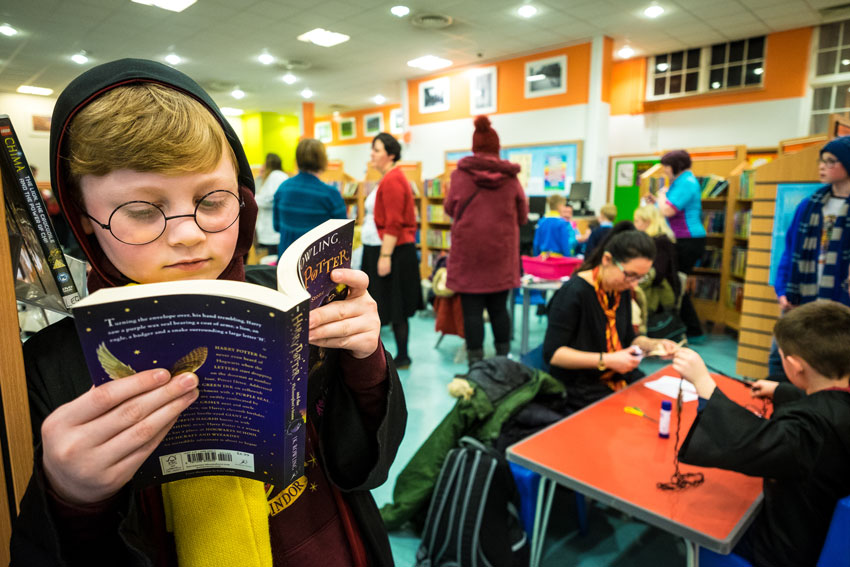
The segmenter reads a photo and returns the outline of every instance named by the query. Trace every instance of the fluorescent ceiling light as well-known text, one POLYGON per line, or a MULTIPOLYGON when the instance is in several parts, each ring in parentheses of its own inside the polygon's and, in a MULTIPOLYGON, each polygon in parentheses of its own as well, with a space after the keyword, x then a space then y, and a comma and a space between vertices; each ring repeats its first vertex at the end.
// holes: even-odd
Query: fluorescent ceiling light
POLYGON ((165 61, 171 65, 177 65, 181 63, 183 59, 179 56, 173 53, 171 53, 165 57, 165 61))
POLYGON ((619 57, 623 59, 628 59, 634 55, 634 49, 627 45, 621 48, 618 52, 619 57))
POLYGON ((245 112, 241 109, 229 107, 220 107, 221 112, 226 116, 240 116, 245 112))
POLYGON ((764 71, 763 68, 759 67, 753 70, 754 74, 758 75, 762 75, 764 71))
POLYGON ((245 92, 240 89, 237 87, 230 93, 232 97, 237 99, 241 99, 245 97, 245 92))
POLYGON ((325 47, 330 47, 347 41, 351 38, 347 35, 327 30, 321 28, 317 28, 296 37, 297 39, 304 42, 308 42, 325 47))
POLYGON ((663 72, 667 70, 669 68, 669 64, 667 63, 660 63, 656 65, 656 69, 659 71, 663 72))
POLYGON ((257 58, 259 62, 265 65, 272 64, 275 60, 274 56, 266 52, 262 52, 257 58))
POLYGON ((392 7, 390 11, 394 15, 401 18, 409 14, 411 10, 406 6, 401 5, 397 5, 392 7))
POLYGON ((300 93, 302 97, 306 99, 310 99, 313 95, 315 93, 308 88, 304 88, 300 93))
POLYGON ((429 71, 444 68, 452 65, 452 61, 431 55, 428 55, 408 61, 406 65, 413 67, 429 71))
POLYGON ((538 10, 534 5, 527 4, 520 7, 517 11, 518 15, 524 18, 530 18, 537 14, 538 10))
POLYGON ((23 94, 30 94, 44 96, 48 96, 54 93, 52 89, 26 85, 22 85, 17 88, 17 92, 23 94))
POLYGON ((158 7, 167 10, 175 12, 181 12, 196 2, 196 0, 131 0, 133 2, 145 5, 158 7))
POLYGON ((547 78, 548 77, 544 74, 537 74, 529 76, 525 79, 529 82, 535 82, 543 80, 547 78))
POLYGON ((3 24, 1 25, 0 26, 0 31, 3 35, 11 37, 15 35, 19 32, 16 29, 7 24, 3 24))
POLYGON ((656 18, 663 14, 665 10, 660 5, 654 4, 644 9, 644 15, 650 18, 656 18))
POLYGON ((383 104, 386 100, 386 99, 383 95, 379 94, 372 98, 376 104, 383 104))
POLYGON ((81 65, 87 63, 89 60, 84 50, 78 53, 71 56, 72 61, 76 63, 81 65))
POLYGON ((297 81, 297 77, 291 73, 286 73, 282 78, 283 82, 290 85, 297 81))

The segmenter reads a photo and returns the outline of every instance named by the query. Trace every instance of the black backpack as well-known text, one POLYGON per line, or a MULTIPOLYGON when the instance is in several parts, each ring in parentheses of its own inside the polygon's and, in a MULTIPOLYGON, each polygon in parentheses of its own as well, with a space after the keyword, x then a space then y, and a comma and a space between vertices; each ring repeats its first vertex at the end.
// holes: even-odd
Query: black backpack
POLYGON ((460 447, 450 450, 443 465, 430 504, 418 553, 416 567, 524 567, 529 563, 529 544, 519 517, 519 495, 507 461, 501 454, 470 437, 462 437, 460 447))

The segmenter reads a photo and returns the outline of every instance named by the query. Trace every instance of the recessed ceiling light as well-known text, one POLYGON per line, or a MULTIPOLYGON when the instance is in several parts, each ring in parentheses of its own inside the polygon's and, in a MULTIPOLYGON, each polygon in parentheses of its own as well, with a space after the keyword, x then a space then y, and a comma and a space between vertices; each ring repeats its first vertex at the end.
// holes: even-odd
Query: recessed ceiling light
POLYGON ((659 71, 663 72, 667 70, 669 68, 669 64, 667 63, 660 63, 656 65, 656 69, 659 71))
POLYGON ((660 5, 654 4, 647 7, 644 11, 644 15, 650 18, 656 18, 663 14, 665 10, 660 5))
POLYGON ((18 93, 26 94, 30 94, 44 96, 48 96, 54 93, 52 89, 33 86, 26 85, 22 85, 17 88, 18 93))
POLYGON ((262 52, 257 58, 259 62, 265 65, 271 65, 275 60, 274 56, 266 52, 262 52))
POLYGON ((165 57, 165 61, 171 65, 177 65, 181 63, 183 59, 179 56, 173 53, 171 53, 165 57))
POLYGON ((373 96, 373 101, 377 104, 383 104, 386 100, 386 99, 383 95, 379 94, 374 97, 373 96))
POLYGON ((291 73, 287 73, 282 77, 282 81, 290 85, 297 81, 297 77, 291 73))
POLYGON ((0 27, 0 31, 3 35, 11 37, 17 34, 19 32, 14 28, 7 24, 2 24, 0 27))
POLYGON ((535 6, 529 4, 525 4, 518 9, 517 12, 518 15, 524 18, 530 18, 537 14, 538 10, 535 6))
POLYGON ((313 95, 313 91, 308 88, 304 88, 300 93, 302 97, 306 99, 310 99, 313 95))
POLYGON ((316 28, 297 37, 297 39, 304 42, 308 42, 325 47, 330 47, 344 42, 349 40, 350 36, 340 33, 334 32, 320 28, 316 28))
POLYGON ((85 50, 75 54, 71 56, 72 61, 76 63, 81 65, 86 63, 90 60, 87 56, 85 50))
POLYGON ((431 55, 427 55, 407 62, 408 66, 414 67, 429 71, 444 68, 452 65, 452 61, 431 55))
POLYGON ((230 107, 220 107, 221 112, 226 116, 240 116, 245 113, 242 109, 230 107))
POLYGON ((627 45, 623 47, 618 51, 619 57, 623 59, 628 59, 634 55, 634 49, 627 45))
POLYGON ((230 93, 232 97, 237 99, 237 100, 241 99, 245 97, 245 92, 240 89, 237 87, 230 93))
POLYGON ((841 65, 845 66, 850 65, 850 59, 842 59, 841 61, 841 65))
POLYGON ((535 82, 543 80, 544 80, 548 77, 544 74, 536 74, 534 75, 529 76, 525 79, 529 82, 535 82))
POLYGON ((753 69, 753 73, 757 75, 762 75, 764 71, 763 68, 760 67, 753 69))
POLYGON ((716 81, 711 83, 711 88, 714 89, 720 88, 721 84, 720 82, 716 81))
POLYGON ((394 15, 401 18, 409 14, 411 10, 406 6, 401 5, 397 5, 392 7, 390 11, 394 15))
POLYGON ((167 10, 175 12, 181 12, 196 2, 196 0, 131 0, 133 2, 145 5, 158 7, 167 10))

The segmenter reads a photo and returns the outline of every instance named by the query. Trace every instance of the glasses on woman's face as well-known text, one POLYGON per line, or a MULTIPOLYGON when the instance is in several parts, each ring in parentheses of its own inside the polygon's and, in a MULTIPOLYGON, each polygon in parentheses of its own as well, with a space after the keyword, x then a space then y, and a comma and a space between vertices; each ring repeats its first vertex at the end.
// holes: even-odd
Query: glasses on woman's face
POLYGON ((102 228, 109 231, 120 242, 131 245, 143 245, 155 241, 165 232, 168 220, 191 217, 201 230, 208 233, 222 232, 234 224, 238 218, 244 203, 236 194, 226 190, 217 190, 206 194, 197 200, 194 212, 190 214, 167 216, 159 206, 146 201, 129 201, 118 206, 110 215, 106 224, 100 222, 86 212, 83 213, 102 228))
POLYGON ((615 260, 614 265, 623 273, 624 279, 628 282, 636 282, 639 284, 645 282, 649 274, 639 274, 632 272, 626 271, 623 266, 620 262, 615 260))
POLYGON ((819 157, 819 163, 825 165, 827 168, 831 168, 835 166, 835 165, 840 162, 836 159, 828 157, 826 158, 821 157, 820 159, 819 157))

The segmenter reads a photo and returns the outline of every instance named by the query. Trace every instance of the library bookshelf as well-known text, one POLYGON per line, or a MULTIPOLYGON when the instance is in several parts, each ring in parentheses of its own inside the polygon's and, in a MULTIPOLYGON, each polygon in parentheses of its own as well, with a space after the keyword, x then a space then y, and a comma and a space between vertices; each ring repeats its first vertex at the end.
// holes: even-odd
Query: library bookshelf
POLYGON ((355 218, 357 226, 362 224, 365 209, 364 205, 365 197, 363 184, 359 182, 353 177, 345 173, 342 160, 329 160, 326 170, 319 175, 320 179, 324 182, 337 188, 343 197, 346 207, 346 213, 348 218, 355 218))

